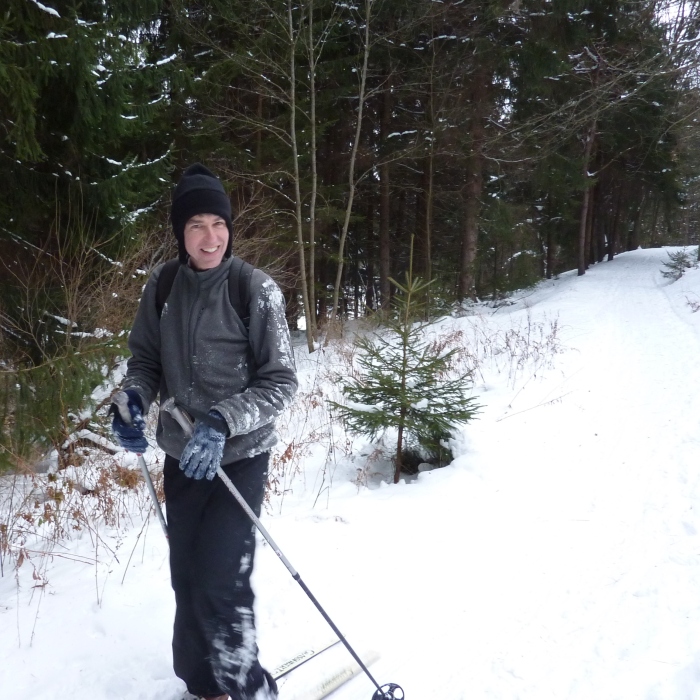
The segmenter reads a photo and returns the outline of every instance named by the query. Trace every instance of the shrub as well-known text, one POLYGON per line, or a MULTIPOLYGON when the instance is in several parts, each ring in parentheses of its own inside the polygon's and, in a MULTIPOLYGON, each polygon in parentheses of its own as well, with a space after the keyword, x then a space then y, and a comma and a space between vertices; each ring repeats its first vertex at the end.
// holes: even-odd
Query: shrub
POLYGON ((686 270, 697 267, 697 262, 686 249, 674 252, 668 252, 669 259, 663 263, 664 269, 661 270, 661 274, 667 278, 676 281, 682 277, 686 270))
POLYGON ((455 376, 450 371, 457 348, 436 350, 423 333, 426 323, 416 322, 416 318, 424 316, 420 300, 425 297, 429 284, 413 277, 412 260, 403 285, 392 279, 399 291, 394 300, 394 314, 388 321, 385 328, 357 341, 359 373, 343 382, 344 403, 331 402, 351 431, 367 435, 372 439, 389 429, 397 430, 394 483, 398 483, 407 447, 417 444, 428 457, 440 458, 444 440, 458 424, 469 422, 478 410, 473 398, 466 394, 472 382, 469 372, 455 376))

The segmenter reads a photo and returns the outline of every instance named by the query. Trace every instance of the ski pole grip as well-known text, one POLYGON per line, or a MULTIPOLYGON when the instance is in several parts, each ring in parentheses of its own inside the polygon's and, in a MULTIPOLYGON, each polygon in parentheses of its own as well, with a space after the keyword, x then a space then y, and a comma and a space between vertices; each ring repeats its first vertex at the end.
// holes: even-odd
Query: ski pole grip
POLYGON ((125 391, 120 390, 114 393, 111 397, 111 401, 114 406, 116 406, 121 418, 126 425, 132 425, 132 419, 128 404, 129 398, 125 391))
POLYGON ((193 433, 194 429, 192 421, 185 413, 185 412, 176 405, 174 400, 171 396, 162 406, 162 410, 170 414, 175 421, 179 424, 187 437, 191 437, 193 433))

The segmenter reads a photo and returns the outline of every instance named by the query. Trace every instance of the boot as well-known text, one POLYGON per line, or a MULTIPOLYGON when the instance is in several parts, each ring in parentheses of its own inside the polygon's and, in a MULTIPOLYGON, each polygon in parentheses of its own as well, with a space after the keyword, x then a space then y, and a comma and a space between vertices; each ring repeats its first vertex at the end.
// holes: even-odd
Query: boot
POLYGON ((278 696, 278 688, 276 682, 268 670, 262 669, 263 671, 264 681, 262 686, 256 695, 256 700, 277 700, 278 696))

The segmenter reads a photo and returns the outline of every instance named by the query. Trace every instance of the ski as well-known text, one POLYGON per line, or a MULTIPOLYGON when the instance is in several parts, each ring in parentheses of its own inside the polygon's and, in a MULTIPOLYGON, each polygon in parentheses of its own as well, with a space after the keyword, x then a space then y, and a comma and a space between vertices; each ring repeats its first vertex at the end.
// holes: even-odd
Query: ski
POLYGON ((335 639, 326 642, 312 648, 308 648, 292 657, 275 668, 271 674, 276 681, 316 656, 340 643, 340 639, 335 639))
MULTIPOLYGON (((353 660, 339 665, 331 671, 323 675, 321 680, 313 683, 308 686, 301 691, 289 697, 281 691, 280 696, 280 700, 321 700, 360 673, 361 671, 359 664, 353 660)), ((361 658, 367 667, 378 660, 379 654, 375 651, 367 651, 361 658)))

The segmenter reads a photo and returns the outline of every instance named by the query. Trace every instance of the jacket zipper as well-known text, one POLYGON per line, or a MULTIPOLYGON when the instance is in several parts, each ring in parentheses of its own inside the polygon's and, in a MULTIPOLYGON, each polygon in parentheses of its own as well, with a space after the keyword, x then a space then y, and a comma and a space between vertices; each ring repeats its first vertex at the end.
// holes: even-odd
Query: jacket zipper
POLYGON ((195 342, 194 335, 199 317, 203 309, 200 299, 200 294, 201 286, 198 278, 194 276, 195 289, 194 300, 188 318, 187 338, 188 348, 188 358, 186 358, 186 364, 188 368, 187 399, 188 404, 191 404, 193 397, 194 367, 195 359, 195 342))

